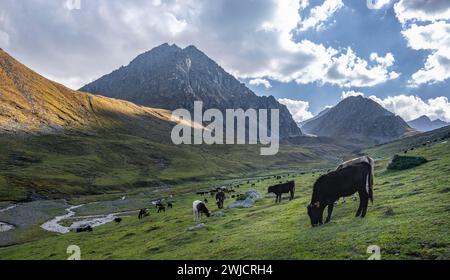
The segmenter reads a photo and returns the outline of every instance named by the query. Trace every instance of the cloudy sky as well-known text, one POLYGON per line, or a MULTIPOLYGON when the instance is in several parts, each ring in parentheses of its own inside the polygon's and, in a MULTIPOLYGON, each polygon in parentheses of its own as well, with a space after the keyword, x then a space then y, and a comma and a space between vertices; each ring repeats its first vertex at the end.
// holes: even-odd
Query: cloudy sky
POLYGON ((296 120, 303 121, 349 95, 366 95, 407 120, 424 115, 450 121, 450 0, 444 0, 195 0, 11 0, 0 0, 0 46, 22 62, 45 76, 75 89, 129 62, 137 55, 165 42, 174 43, 182 47, 195 45, 260 95, 273 95, 288 107, 296 120))

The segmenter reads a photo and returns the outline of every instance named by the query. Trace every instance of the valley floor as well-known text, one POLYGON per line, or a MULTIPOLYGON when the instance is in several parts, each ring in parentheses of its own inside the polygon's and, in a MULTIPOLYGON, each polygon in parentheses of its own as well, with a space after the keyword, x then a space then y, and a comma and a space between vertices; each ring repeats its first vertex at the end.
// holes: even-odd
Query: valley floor
MULTIPOLYGON (((0 259, 49 259, 60 260, 67 259, 66 249, 70 244, 81 247, 81 259, 296 259, 366 259, 370 256, 367 252, 368 245, 380 246, 382 259, 450 259, 450 143, 441 141, 431 145, 418 148, 407 154, 425 156, 430 162, 416 168, 394 172, 385 170, 393 154, 388 156, 377 149, 366 151, 376 159, 374 204, 370 205, 365 219, 354 218, 358 203, 348 198, 345 204, 340 203, 335 209, 330 223, 314 229, 310 225, 305 206, 309 203, 313 183, 321 172, 310 172, 282 178, 283 180, 296 179, 296 198, 292 201, 284 201, 279 205, 274 204, 274 199, 266 196, 267 186, 279 182, 275 178, 260 182, 253 178, 249 184, 245 183, 239 192, 254 188, 264 196, 252 208, 218 210, 213 203, 213 197, 206 196, 210 201, 208 205, 214 212, 223 211, 222 216, 218 215, 202 221, 207 226, 196 230, 188 230, 195 225, 192 215, 192 201, 201 198, 190 190, 203 186, 188 185, 177 190, 174 197, 174 207, 159 215, 153 208, 149 216, 139 221, 136 215, 125 217, 120 224, 110 223, 95 228, 91 233, 70 233, 61 235, 45 232, 36 225, 21 235, 21 241, 26 243, 0 248, 0 259), (251 182, 257 185, 250 187, 251 182)), ((100 197, 87 197, 82 201, 70 201, 71 204, 80 204, 100 197)), ((230 203, 232 199, 227 199, 226 204, 230 203)))

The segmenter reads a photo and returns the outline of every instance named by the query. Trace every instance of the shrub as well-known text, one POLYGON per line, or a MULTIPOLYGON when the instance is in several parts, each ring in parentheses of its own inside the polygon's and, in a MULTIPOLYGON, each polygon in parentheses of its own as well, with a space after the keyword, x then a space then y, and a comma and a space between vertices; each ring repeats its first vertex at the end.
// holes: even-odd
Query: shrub
POLYGON ((424 157, 404 156, 395 155, 391 162, 386 169, 391 170, 403 170, 413 168, 421 165, 428 162, 424 157))

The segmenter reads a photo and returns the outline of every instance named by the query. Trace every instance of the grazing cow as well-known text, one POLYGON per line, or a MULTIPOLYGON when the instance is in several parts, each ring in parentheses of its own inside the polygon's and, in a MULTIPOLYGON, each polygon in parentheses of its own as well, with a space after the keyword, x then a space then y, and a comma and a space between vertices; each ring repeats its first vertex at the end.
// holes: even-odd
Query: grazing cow
POLYGON ((119 218, 115 218, 114 221, 114 222, 119 223, 123 222, 122 221, 122 218, 118 217, 119 218))
POLYGON ((216 195, 215 198, 219 209, 222 209, 223 207, 224 202, 225 198, 225 193, 223 191, 219 191, 216 195))
POLYGON ((291 201, 294 197, 295 191, 295 182, 293 181, 292 181, 282 184, 275 185, 268 188, 268 193, 272 193, 276 194, 276 199, 275 203, 281 203, 282 194, 285 193, 290 193, 290 199, 291 201))
POLYGON ((372 173, 372 168, 370 164, 366 162, 363 162, 354 164, 321 176, 315 183, 313 187, 313 192, 311 202, 307 207, 312 226, 322 225, 323 214, 325 207, 328 207, 328 215, 325 223, 330 221, 335 201, 336 201, 341 197, 346 197, 358 192, 360 200, 359 207, 356 214, 356 217, 361 216, 362 218, 366 215, 369 198, 373 203, 373 187, 371 179, 372 173))
POLYGON ((170 202, 168 203, 167 204, 167 208, 172 209, 173 208, 173 204, 170 202))
POLYGON ((88 225, 88 226, 77 228, 76 231, 77 233, 84 232, 92 232, 93 230, 93 228, 92 227, 88 225))
POLYGON ((201 219, 201 215, 204 214, 208 217, 210 217, 210 213, 205 204, 205 203, 199 200, 197 200, 193 202, 193 209, 194 221, 197 221, 201 219))
POLYGON ((158 207, 157 213, 164 212, 165 212, 166 208, 164 205, 161 204, 156 206, 158 207))
POLYGON ((143 217, 148 216, 148 210, 144 208, 145 209, 141 209, 138 215, 138 219, 142 219, 143 217))

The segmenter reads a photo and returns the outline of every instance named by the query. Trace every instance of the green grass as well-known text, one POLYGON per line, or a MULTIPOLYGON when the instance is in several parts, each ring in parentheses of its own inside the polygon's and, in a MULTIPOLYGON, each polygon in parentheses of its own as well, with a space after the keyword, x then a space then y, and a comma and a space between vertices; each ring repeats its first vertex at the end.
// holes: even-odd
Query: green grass
MULTIPOLYGON (((370 205, 365 219, 354 218, 358 203, 348 200, 346 204, 339 204, 335 209, 331 223, 317 228, 311 228, 305 207, 309 203, 312 185, 321 172, 296 173, 297 192, 295 200, 275 205, 272 198, 263 198, 251 209, 225 209, 223 218, 215 217, 204 220, 207 228, 191 231, 187 228, 193 225, 191 206, 193 200, 198 198, 192 191, 205 185, 186 184, 178 189, 175 198, 175 208, 162 214, 151 213, 150 217, 140 221, 135 216, 126 218, 119 225, 111 223, 97 228, 92 233, 55 235, 31 242, 0 249, 0 259, 67 259, 66 247, 73 244, 80 246, 82 259, 366 259, 370 256, 366 252, 368 245, 381 246, 383 259, 449 259, 450 255, 450 209, 449 205, 450 197, 450 143, 439 141, 431 145, 418 147, 409 154, 427 158, 430 162, 414 168, 402 171, 387 171, 386 168, 395 151, 386 152, 380 146, 366 152, 376 158, 374 204, 370 205)), ((255 188, 264 195, 267 186, 279 180, 272 179, 257 184, 255 188)), ((246 185, 241 192, 251 187, 246 185)))
POLYGON ((279 153, 275 156, 266 157, 260 156, 260 147, 253 145, 229 145, 201 146, 162 144, 150 136, 137 136, 101 131, 93 136, 66 134, 17 137, 4 135, 0 136, 0 201, 24 201, 36 197, 52 199, 117 192, 122 192, 145 187, 156 187, 164 185, 179 185, 188 182, 219 180, 244 176, 254 176, 283 169, 288 170, 301 166, 307 169, 334 165, 350 152, 346 148, 331 144, 316 144, 300 146, 290 145, 281 145, 279 153))

